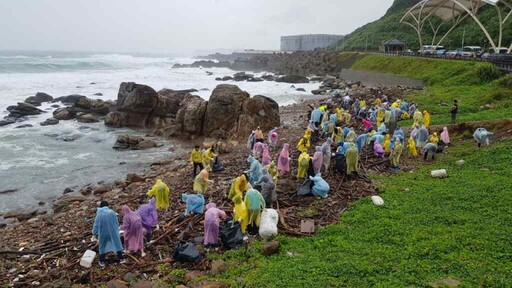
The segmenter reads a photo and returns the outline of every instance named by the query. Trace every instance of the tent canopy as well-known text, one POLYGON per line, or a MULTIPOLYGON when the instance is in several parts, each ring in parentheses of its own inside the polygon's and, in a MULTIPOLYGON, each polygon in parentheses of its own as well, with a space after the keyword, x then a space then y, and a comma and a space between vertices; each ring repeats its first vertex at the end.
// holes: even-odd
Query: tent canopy
POLYGON ((472 13, 476 13, 480 7, 486 4, 496 5, 501 0, 423 0, 412 7, 403 17, 400 22, 404 22, 405 18, 412 17, 416 19, 425 19, 432 17, 438 18, 445 22, 452 20, 469 11, 472 13))

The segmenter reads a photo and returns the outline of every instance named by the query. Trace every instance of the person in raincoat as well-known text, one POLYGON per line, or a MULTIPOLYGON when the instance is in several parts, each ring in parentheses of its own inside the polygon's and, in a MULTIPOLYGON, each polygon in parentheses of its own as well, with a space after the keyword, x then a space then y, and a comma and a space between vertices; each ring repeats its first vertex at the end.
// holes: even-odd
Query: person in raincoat
POLYGON ((354 128, 350 128, 350 129, 345 138, 345 141, 348 142, 354 142, 356 140, 357 136, 357 135, 354 130, 354 128))
POLYGON ((311 191, 313 195, 323 198, 327 198, 330 188, 328 183, 321 177, 321 173, 317 173, 314 177, 310 176, 309 178, 313 183, 313 185, 311 191))
POLYGON ((249 217, 248 222, 249 225, 254 225, 259 228, 261 217, 261 211, 266 207, 265 201, 263 197, 260 192, 254 189, 250 189, 246 194, 244 199, 248 212, 249 217))
POLYGON ((424 160, 428 160, 428 157, 431 156, 431 159, 434 160, 435 160, 436 155, 437 147, 436 145, 432 143, 429 143, 424 146, 424 150, 423 154, 424 156, 424 160))
POLYGON ((377 130, 378 133, 380 134, 387 133, 387 128, 384 122, 382 123, 381 123, 377 130))
POLYGON ((356 139, 356 142, 355 142, 359 152, 361 152, 364 147, 368 141, 370 137, 369 138, 369 133, 359 135, 356 139))
POLYGON ((423 114, 417 109, 416 109, 413 115, 413 129, 416 125, 420 126, 423 125, 424 121, 423 120, 423 114))
POLYGON ((351 174, 355 173, 357 174, 359 170, 358 164, 359 160, 359 154, 356 146, 354 143, 350 143, 350 147, 345 154, 347 166, 347 175, 351 175, 351 174))
POLYGON ((377 141, 375 141, 374 144, 373 149, 375 157, 376 156, 384 158, 384 150, 381 144, 377 141))
POLYGON ((144 204, 139 207, 136 212, 140 215, 142 225, 144 229, 145 239, 146 243, 151 241, 153 227, 158 226, 158 214, 156 208, 156 201, 154 197, 149 200, 149 203, 144 204))
POLYGON ((348 142, 342 142, 338 143, 338 148, 337 146, 336 154, 345 156, 346 153, 350 147, 350 143, 348 142))
POLYGON ((150 197, 155 197, 156 199, 156 209, 159 210, 167 210, 169 207, 169 198, 170 190, 166 184, 160 179, 157 179, 157 180, 156 184, 146 193, 150 197))
MULTIPOLYGON (((375 135, 371 136, 370 141, 377 142, 382 145, 384 141, 384 136, 386 136, 380 133, 375 133, 373 134, 375 135)), ((386 134, 386 132, 383 133, 386 134)))
POLYGON ((332 138, 335 146, 336 145, 337 146, 339 142, 343 142, 344 141, 344 137, 343 132, 341 127, 336 127, 336 128, 332 134, 331 136, 331 140, 332 138))
POLYGON ((389 134, 386 134, 384 137, 384 142, 382 146, 383 146, 385 155, 389 155, 390 154, 390 150, 389 148, 391 147, 389 147, 391 143, 391 138, 389 134))
POLYGON ((209 186, 209 184, 213 182, 213 180, 209 180, 209 173, 211 170, 209 166, 202 170, 201 171, 196 177, 193 184, 193 191, 203 194, 205 193, 209 186))
POLYGON ((402 153, 402 144, 399 138, 397 137, 393 137, 394 141, 394 144, 390 154, 390 157, 392 168, 396 168, 395 169, 399 168, 399 165, 400 157, 402 153))
POLYGON ((246 174, 243 174, 233 179, 228 196, 229 199, 233 200, 233 198, 237 195, 241 195, 239 196, 243 197, 245 192, 252 188, 251 184, 248 182, 246 174))
POLYGON ((269 164, 272 162, 272 158, 271 158, 269 150, 268 145, 264 144, 263 146, 262 161, 262 165, 265 166, 269 164))
POLYGON ((206 208, 204 226, 204 239, 203 243, 206 248, 214 247, 218 247, 219 241, 219 228, 221 220, 227 219, 226 213, 222 210, 218 209, 215 203, 210 202, 204 207, 206 208))
POLYGON ((306 152, 302 152, 299 157, 298 162, 298 167, 297 178, 305 178, 306 176, 309 165, 310 157, 308 153, 306 152))
POLYGON ((263 133, 259 126, 258 126, 256 130, 255 131, 255 141, 258 142, 262 143, 264 142, 264 138, 263 133))
POLYGON ((199 172, 204 168, 202 163, 203 161, 202 156, 202 152, 199 145, 195 145, 195 146, 191 153, 189 161, 192 165, 193 163, 193 176, 195 177, 197 174, 198 173, 197 168, 199 168, 199 172))
POLYGON ((263 175, 260 180, 256 184, 256 185, 261 187, 261 193, 267 206, 271 207, 274 202, 277 201, 277 196, 275 188, 275 185, 272 177, 264 167, 263 171, 263 175))
POLYGON ((279 171, 281 176, 285 174, 290 171, 290 161, 289 148, 289 144, 285 143, 282 150, 279 155, 278 161, 277 168, 279 171))
POLYGON ((394 132, 393 137, 397 137, 400 141, 401 142, 403 143, 405 136, 403 130, 399 127, 398 126, 394 132))
POLYGON ((233 199, 234 205, 234 212, 233 219, 236 221, 240 222, 241 226, 241 229, 242 233, 245 233, 248 223, 249 217, 248 219, 248 214, 247 207, 243 199, 240 195, 236 195, 233 199))
POLYGON ((437 132, 434 132, 433 134, 428 137, 428 141, 436 145, 437 146, 439 142, 439 138, 437 134, 437 132))
POLYGON ((255 142, 255 131, 253 130, 250 135, 248 139, 247 148, 251 150, 253 150, 253 149, 255 142))
POLYGON ((258 142, 254 145, 253 150, 253 156, 258 160, 262 158, 264 147, 265 144, 261 142, 258 142))
POLYGON ((414 157, 418 155, 417 150, 415 143, 415 142, 412 136, 410 138, 409 136, 407 147, 407 155, 411 157, 414 157))
POLYGON ((370 132, 373 128, 373 123, 368 120, 369 119, 363 118, 362 121, 362 125, 364 128, 366 132, 370 132))
POLYGON ((391 110, 385 110, 384 114, 385 112, 384 122, 386 126, 386 127, 390 127, 390 122, 392 117, 392 113, 391 110))
POLYGON ((301 138, 297 146, 297 149, 301 152, 307 152, 309 150, 310 144, 310 140, 305 136, 301 138))
POLYGON ((379 107, 383 104, 382 103, 381 99, 377 97, 372 104, 375 106, 379 107))
POLYGON ((120 239, 118 218, 116 213, 108 207, 109 205, 107 201, 102 201, 99 208, 97 210, 93 226, 92 233, 94 239, 98 238, 99 244, 99 265, 104 268, 105 262, 106 254, 110 252, 116 252, 120 263, 125 263, 122 244, 120 239))
POLYGON ((268 133, 268 141, 271 147, 275 148, 277 146, 278 140, 278 135, 277 130, 278 132, 278 128, 277 127, 273 129, 268 133))
POLYGON ((431 117, 429 113, 425 110, 423 112, 423 125, 428 128, 430 124, 430 121, 431 117))
POLYGON ((192 194, 182 193, 182 202, 186 203, 186 208, 185 215, 198 214, 202 214, 204 211, 204 206, 205 200, 203 195, 201 194, 192 194))
POLYGON ((144 230, 141 217, 138 213, 131 210, 127 205, 122 205, 123 219, 123 223, 120 228, 123 232, 124 242, 125 251, 132 251, 134 252, 141 251, 141 256, 144 257, 145 256, 144 249, 144 230))
POLYGON ((385 114, 384 109, 380 107, 380 104, 377 112, 377 126, 380 126, 383 122, 385 118, 385 114))
POLYGON ((346 125, 350 125, 349 124, 351 120, 352 116, 350 113, 346 112, 344 112, 343 115, 344 122, 346 125))
POLYGON ((429 137, 429 133, 426 127, 424 126, 420 126, 422 127, 418 129, 416 140, 416 147, 420 149, 424 149, 423 148, 427 143, 429 137))
POLYGON ((330 171, 330 162, 332 154, 332 151, 331 146, 333 142, 331 138, 327 138, 326 142, 323 143, 321 147, 322 152, 323 154, 322 163, 325 173, 328 175, 330 171))
POLYGON ((337 113, 332 113, 329 118, 330 122, 334 124, 335 125, 336 125, 338 121, 338 117, 337 113))
POLYGON ((321 122, 323 114, 321 110, 317 108, 311 112, 311 122, 312 120, 316 127, 317 126, 321 123, 321 122))
POLYGON ((258 160, 251 156, 249 156, 247 160, 248 163, 250 163, 250 169, 244 172, 249 175, 249 181, 253 186, 255 182, 259 181, 262 175, 262 166, 259 162, 258 160))
POLYGON ((214 147, 210 147, 203 152, 203 165, 204 167, 208 166, 212 167, 213 165, 213 159, 219 155, 215 154, 215 149, 214 147))
POLYGON ((443 127, 443 132, 441 132, 440 137, 443 142, 447 145, 451 144, 450 143, 450 139, 449 134, 447 127, 443 127))
POLYGON ((482 144, 484 144, 485 143, 488 147, 489 143, 489 140, 490 136, 494 134, 494 133, 488 131, 484 128, 477 128, 474 133, 473 136, 477 143, 477 146, 480 148, 482 144))
POLYGON ((322 168, 323 158, 322 147, 320 146, 316 146, 315 148, 315 152, 312 158, 311 159, 313 166, 313 168, 315 175, 320 172, 321 168, 322 168))

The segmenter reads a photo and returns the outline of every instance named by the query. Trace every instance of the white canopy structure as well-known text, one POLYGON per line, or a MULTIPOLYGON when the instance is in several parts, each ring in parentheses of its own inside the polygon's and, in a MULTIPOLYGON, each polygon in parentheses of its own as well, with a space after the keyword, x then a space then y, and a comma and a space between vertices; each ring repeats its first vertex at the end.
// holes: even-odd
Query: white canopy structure
MULTIPOLYGON (((468 16, 472 18, 478 25, 487 38, 492 47, 496 52, 502 44, 503 25, 511 18, 512 12, 512 0, 423 0, 409 9, 399 22, 410 25, 417 32, 421 49, 423 46, 422 31, 425 24, 428 23, 434 34, 432 40, 433 47, 439 46, 449 33, 461 23, 468 16), (495 7, 497 11, 497 16, 499 23, 499 36, 496 42, 492 38, 487 29, 476 16, 480 8, 485 5, 491 5, 495 7), (450 23, 451 27, 441 38, 436 45, 434 45, 437 34, 441 26, 450 23), (431 23, 431 18, 437 18, 443 21, 436 27, 431 23), (510 11, 504 16, 499 3, 503 4, 504 8, 510 11)), ((510 53, 512 49, 512 43, 508 52, 510 53)))

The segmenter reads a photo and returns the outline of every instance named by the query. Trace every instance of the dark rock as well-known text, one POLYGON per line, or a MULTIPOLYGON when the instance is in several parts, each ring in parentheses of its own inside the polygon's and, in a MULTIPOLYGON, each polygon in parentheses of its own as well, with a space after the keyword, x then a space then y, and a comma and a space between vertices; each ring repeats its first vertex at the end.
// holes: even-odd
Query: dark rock
POLYGON ((3 217, 6 218, 15 218, 19 221, 25 221, 30 219, 36 215, 37 213, 37 209, 27 208, 29 209, 18 210, 10 211, 4 214, 3 217))
POLYGON ((71 108, 72 107, 63 107, 55 110, 53 113, 54 118, 58 120, 68 120, 72 119, 76 117, 76 113, 73 112, 71 108))
POLYGON ((257 95, 247 100, 243 103, 242 112, 238 120, 237 134, 242 135, 249 135, 252 130, 259 126, 260 126, 263 131, 267 131, 280 125, 279 105, 272 99, 265 96, 257 95))
POLYGON ((216 77, 215 80, 218 81, 222 81, 222 78, 220 77, 216 77))
POLYGON ((264 81, 264 80, 258 77, 252 77, 248 79, 247 78, 247 82, 260 82, 264 81))
POLYGON ((228 132, 233 132, 237 128, 233 124, 238 122, 238 118, 241 113, 243 102, 249 98, 249 94, 238 87, 234 85, 222 84, 216 87, 213 91, 208 102, 207 109, 203 125, 203 132, 207 135, 211 135, 215 132, 221 130, 228 132))
POLYGON ((126 181, 130 183, 139 182, 144 182, 145 180, 145 178, 137 174, 131 173, 129 174, 127 174, 126 181))
POLYGON ((64 189, 63 194, 66 194, 74 192, 73 189, 72 189, 68 187, 64 189))
POLYGON ((279 77, 275 80, 277 82, 292 83, 298 84, 296 83, 309 83, 309 79, 306 77, 298 75, 288 75, 279 77))
POLYGON ((313 90, 310 92, 314 95, 326 94, 324 93, 328 90, 324 88, 322 88, 320 89, 313 90))
POLYGON ((92 95, 96 96, 103 96, 103 94, 101 93, 96 93, 92 95))
POLYGON ((198 135, 202 134, 203 123, 207 109, 207 102, 199 96, 188 95, 184 99, 180 104, 180 108, 177 114, 176 119, 176 125, 177 127, 176 132, 182 134, 198 135))
POLYGON ((280 247, 280 242, 278 241, 273 241, 265 244, 261 249, 261 251, 262 255, 267 256, 273 255, 274 254, 278 252, 280 247))
POLYGON ((32 104, 36 106, 42 105, 40 104, 44 102, 49 102, 53 101, 53 97, 45 93, 39 92, 37 92, 35 96, 28 97, 24 102, 32 104))
POLYGON ((315 77, 311 77, 309 80, 312 82, 321 82, 324 78, 325 77, 317 76, 313 76, 315 77))
POLYGON ((142 137, 124 134, 119 136, 118 136, 117 140, 113 148, 117 150, 123 149, 140 150, 158 147, 157 143, 151 140, 146 139, 142 137))
POLYGON ((297 88, 294 90, 301 92, 305 92, 307 91, 303 88, 297 88))
POLYGON ((11 106, 7 107, 7 111, 10 113, 7 117, 14 118, 18 118, 31 115, 38 115, 44 112, 35 106, 31 104, 22 102, 18 102, 16 106, 11 106))
POLYGON ((126 123, 126 114, 119 112, 109 112, 111 113, 107 114, 104 120, 105 125, 111 127, 120 128, 124 126, 124 123, 126 123))
POLYGON ((77 117, 77 121, 83 123, 92 123, 99 122, 98 118, 91 114, 78 113, 76 119, 77 117))
POLYGON ((111 190, 111 185, 105 184, 101 184, 103 185, 99 185, 96 189, 93 190, 93 194, 95 195, 99 195, 107 192, 111 190))
POLYGON ((44 206, 46 203, 42 201, 39 201, 38 204, 40 206, 44 206))
POLYGON ((7 224, 3 222, 0 222, 0 229, 2 229, 8 226, 7 225, 7 224))
POLYGON ((8 189, 0 191, 0 194, 4 194, 13 193, 18 191, 18 189, 8 189))
POLYGON ((220 80, 224 81, 228 81, 233 80, 233 77, 229 76, 225 76, 220 80))
POLYGON ((3 120, 0 120, 0 126, 3 126, 15 123, 17 121, 13 118, 7 118, 3 120))
POLYGON ((275 76, 270 74, 266 74, 260 77, 266 81, 275 81, 275 76))
POLYGON ((58 97, 53 100, 52 102, 59 102, 59 101, 63 103, 64 104, 74 104, 80 97, 84 97, 86 96, 76 94, 72 94, 72 95, 58 97))
POLYGON ((55 213, 59 213, 67 209, 72 204, 75 202, 82 202, 86 200, 86 197, 81 194, 77 192, 73 192, 64 195, 57 199, 53 202, 53 209, 55 213))
POLYGON ((245 81, 249 79, 254 77, 254 75, 252 74, 247 74, 244 72, 238 72, 233 75, 233 79, 236 81, 245 81))
POLYGON ((150 114, 158 103, 158 93, 152 88, 148 86, 134 83, 135 82, 123 82, 120 86, 118 94, 118 110, 122 112, 130 112, 144 114, 150 114))
POLYGON ((43 122, 40 123, 41 126, 55 125, 59 123, 59 120, 54 118, 49 118, 47 119, 43 122))
POLYGON ((22 125, 16 126, 15 129, 24 128, 34 127, 33 126, 32 124, 24 124, 22 125))
POLYGON ((54 104, 50 106, 53 108, 58 108, 61 106, 57 104, 54 104))

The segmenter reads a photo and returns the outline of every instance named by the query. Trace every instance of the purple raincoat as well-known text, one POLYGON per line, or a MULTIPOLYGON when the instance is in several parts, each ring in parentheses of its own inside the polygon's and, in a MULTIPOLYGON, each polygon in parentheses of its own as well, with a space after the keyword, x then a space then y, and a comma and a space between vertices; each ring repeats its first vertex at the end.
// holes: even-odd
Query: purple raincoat
POLYGON ((144 236, 142 223, 141 216, 137 213, 131 210, 127 205, 122 205, 122 211, 124 215, 123 219, 123 223, 120 228, 124 231, 124 246, 126 250, 131 251, 138 251, 142 249, 144 244, 144 236))
POLYGON ((151 234, 153 227, 157 225, 158 223, 158 214, 156 208, 156 201, 154 197, 149 200, 149 203, 141 205, 137 211, 136 211, 140 216, 142 221, 142 225, 145 231, 145 234, 151 234))
POLYGON ((311 158, 315 175, 319 173, 321 171, 323 160, 323 155, 321 146, 316 146, 315 148, 315 152, 312 158, 311 158))
POLYGON ((262 166, 265 166, 271 163, 272 161, 272 159, 269 152, 268 145, 264 144, 263 147, 262 162, 262 166))
POLYGON ((219 239, 219 229, 220 221, 226 218, 227 216, 225 212, 217 208, 215 203, 208 203, 206 206, 205 218, 204 227, 204 245, 218 245, 219 239))

